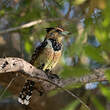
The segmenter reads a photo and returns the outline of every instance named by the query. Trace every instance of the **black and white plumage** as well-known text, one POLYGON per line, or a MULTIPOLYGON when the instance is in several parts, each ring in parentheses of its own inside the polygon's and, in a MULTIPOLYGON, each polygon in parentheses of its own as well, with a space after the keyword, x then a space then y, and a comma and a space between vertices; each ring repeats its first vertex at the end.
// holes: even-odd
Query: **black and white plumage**
POLYGON ((35 83, 33 81, 29 80, 28 79, 26 83, 25 83, 23 88, 19 95, 18 100, 19 103, 27 105, 29 104, 30 97, 31 99, 32 92, 34 88, 35 83))

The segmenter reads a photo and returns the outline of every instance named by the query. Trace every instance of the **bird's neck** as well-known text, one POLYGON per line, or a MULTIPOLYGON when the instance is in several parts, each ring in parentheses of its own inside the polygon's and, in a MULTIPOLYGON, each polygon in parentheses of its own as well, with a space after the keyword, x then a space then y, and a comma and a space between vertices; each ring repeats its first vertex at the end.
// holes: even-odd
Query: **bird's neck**
POLYGON ((51 45, 51 47, 52 47, 54 51, 58 51, 62 50, 62 43, 59 43, 56 39, 50 38, 48 39, 47 40, 48 44, 46 45, 51 45))

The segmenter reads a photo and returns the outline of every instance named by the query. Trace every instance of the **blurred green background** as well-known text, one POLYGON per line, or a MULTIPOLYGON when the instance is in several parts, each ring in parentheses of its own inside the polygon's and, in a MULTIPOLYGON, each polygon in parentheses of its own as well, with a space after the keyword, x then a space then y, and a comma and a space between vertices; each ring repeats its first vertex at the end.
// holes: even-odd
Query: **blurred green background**
MULTIPOLYGON (((50 27, 55 27, 61 25, 63 26, 65 30, 69 31, 71 33, 68 37, 64 38, 63 44, 64 44, 63 50, 63 54, 61 59, 54 71, 61 74, 59 75, 64 78, 75 77, 80 77, 90 73, 93 69, 102 67, 110 64, 110 0, 0 0, 0 31, 10 28, 15 28, 24 24, 37 20, 43 20, 37 24, 30 27, 6 33, 0 34, 0 57, 9 56, 19 57, 29 61, 31 57, 32 53, 37 45, 43 40, 46 34, 45 28, 50 27)), ((69 87, 70 90, 80 98, 93 110, 110 110, 110 97, 109 95, 110 91, 109 82, 104 82, 104 85, 100 82, 95 83, 91 83, 87 85, 85 90, 85 84, 74 84, 69 87)), ((62 91, 54 91, 43 97, 39 97, 35 93, 31 103, 32 110, 86 110, 86 108, 75 99, 74 99, 66 93, 62 91)), ((21 79, 18 79, 18 83, 14 82, 10 88, 11 92, 7 91, 5 93, 0 99, 0 110, 24 110, 25 108, 16 102, 16 97, 21 89, 23 85, 24 81, 20 82, 21 79)), ((0 84, 2 85, 0 91, 1 95, 3 90, 2 86, 6 87, 10 80, 11 80, 12 76, 8 75, 9 76, 0 76, 0 84)), ((104 72, 107 76, 108 80, 110 79, 110 71, 108 70, 104 72)))

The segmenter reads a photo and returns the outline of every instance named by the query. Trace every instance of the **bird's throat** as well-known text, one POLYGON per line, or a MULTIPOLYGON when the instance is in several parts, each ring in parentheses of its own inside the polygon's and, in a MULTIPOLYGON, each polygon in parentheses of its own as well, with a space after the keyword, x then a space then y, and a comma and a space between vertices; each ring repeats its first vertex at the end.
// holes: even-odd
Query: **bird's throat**
POLYGON ((53 48, 54 51, 60 51, 62 48, 62 44, 58 42, 54 39, 51 39, 51 38, 47 40, 48 44, 47 43, 48 47, 53 48))

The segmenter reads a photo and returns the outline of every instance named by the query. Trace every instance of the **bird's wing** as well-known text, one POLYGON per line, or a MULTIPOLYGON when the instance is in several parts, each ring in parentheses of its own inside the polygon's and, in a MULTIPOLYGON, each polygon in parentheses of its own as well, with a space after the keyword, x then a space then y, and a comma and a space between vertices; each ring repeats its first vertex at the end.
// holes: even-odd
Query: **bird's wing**
POLYGON ((37 47, 36 48, 33 54, 32 55, 30 62, 33 66, 36 59, 37 59, 43 50, 46 46, 47 45, 47 41, 45 40, 37 47))

